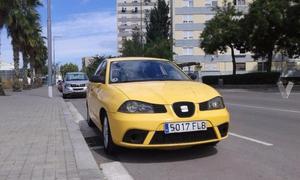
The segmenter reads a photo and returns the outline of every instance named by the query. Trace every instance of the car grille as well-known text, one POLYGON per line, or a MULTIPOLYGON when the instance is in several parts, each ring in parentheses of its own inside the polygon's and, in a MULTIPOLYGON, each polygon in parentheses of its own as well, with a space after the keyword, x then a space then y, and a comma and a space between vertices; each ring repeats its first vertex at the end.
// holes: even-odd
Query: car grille
POLYGON ((189 117, 193 116, 193 115, 195 111, 195 107, 194 103, 190 102, 178 102, 173 104, 173 109, 177 116, 180 117, 189 117), (186 109, 182 109, 185 107, 187 107, 187 110, 188 111, 183 111, 186 110, 186 109))
POLYGON ((71 87, 85 87, 85 84, 71 84, 71 87))
POLYGON ((151 144, 165 144, 184 143, 195 142, 208 140, 217 139, 216 135, 213 128, 211 127, 204 131, 186 132, 181 133, 165 134, 164 131, 156 131, 150 143, 151 144))

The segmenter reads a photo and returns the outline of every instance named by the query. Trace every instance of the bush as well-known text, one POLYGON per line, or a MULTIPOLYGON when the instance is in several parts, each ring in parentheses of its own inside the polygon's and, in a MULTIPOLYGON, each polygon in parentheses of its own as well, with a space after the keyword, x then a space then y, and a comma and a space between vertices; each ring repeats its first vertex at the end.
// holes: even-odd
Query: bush
POLYGON ((0 96, 5 96, 5 93, 3 89, 1 77, 0 78, 0 96))
POLYGON ((269 72, 271 73, 266 72, 262 73, 251 73, 234 75, 230 75, 212 76, 204 76, 202 77, 203 83, 205 83, 211 85, 218 85, 219 81, 219 79, 222 79, 223 80, 223 84, 227 85, 242 85, 265 84, 275 84, 278 82, 280 75, 280 73, 278 72, 269 72))

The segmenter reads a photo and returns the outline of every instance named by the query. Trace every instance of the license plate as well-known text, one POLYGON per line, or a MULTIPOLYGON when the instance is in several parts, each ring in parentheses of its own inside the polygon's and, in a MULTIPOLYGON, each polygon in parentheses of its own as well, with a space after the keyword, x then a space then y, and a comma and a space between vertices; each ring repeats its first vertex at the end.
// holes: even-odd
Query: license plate
POLYGON ((165 123, 164 126, 164 130, 165 134, 175 133, 188 132, 199 131, 203 131, 207 130, 207 122, 205 121, 194 121, 192 122, 171 123, 165 123))

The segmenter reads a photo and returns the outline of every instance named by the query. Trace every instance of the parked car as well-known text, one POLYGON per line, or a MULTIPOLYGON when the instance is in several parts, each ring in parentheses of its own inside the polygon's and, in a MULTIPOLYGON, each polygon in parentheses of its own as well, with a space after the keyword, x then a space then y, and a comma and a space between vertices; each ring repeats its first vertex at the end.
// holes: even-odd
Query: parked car
POLYGON ((287 71, 283 72, 280 78, 281 82, 282 80, 284 84, 287 84, 289 82, 293 82, 293 83, 298 85, 299 83, 300 85, 300 70, 298 69, 288 69, 290 70, 285 70, 287 71))
POLYGON ((228 136, 227 134, 229 125, 229 114, 224 104, 223 99, 219 93, 211 87, 202 83, 196 82, 191 79, 173 63, 167 60, 150 58, 114 58, 103 61, 99 66, 94 75, 90 80, 92 82, 88 85, 87 100, 87 121, 90 126, 96 126, 102 131, 104 148, 106 153, 110 154, 114 152, 116 146, 121 146, 129 148, 170 148, 187 147, 200 144, 214 145, 228 136))
POLYGON ((86 74, 81 72, 70 72, 72 73, 67 73, 64 78, 62 86, 62 90, 63 98, 67 98, 68 96, 77 95, 81 95, 85 96, 87 91, 88 78, 86 74))

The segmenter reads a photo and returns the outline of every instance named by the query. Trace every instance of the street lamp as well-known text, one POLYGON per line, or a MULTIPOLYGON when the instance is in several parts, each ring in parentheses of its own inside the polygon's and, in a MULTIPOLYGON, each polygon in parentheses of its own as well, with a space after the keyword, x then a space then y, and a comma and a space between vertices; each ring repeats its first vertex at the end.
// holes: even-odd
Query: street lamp
POLYGON ((51 98, 53 97, 52 78, 52 36, 51 19, 51 0, 48 0, 47 3, 47 32, 48 50, 48 97, 51 98))
POLYGON ((54 72, 54 81, 56 84, 56 73, 57 69, 56 64, 56 46, 55 42, 56 44, 56 39, 62 38, 62 36, 53 36, 53 58, 54 72))

